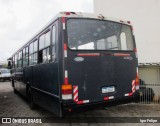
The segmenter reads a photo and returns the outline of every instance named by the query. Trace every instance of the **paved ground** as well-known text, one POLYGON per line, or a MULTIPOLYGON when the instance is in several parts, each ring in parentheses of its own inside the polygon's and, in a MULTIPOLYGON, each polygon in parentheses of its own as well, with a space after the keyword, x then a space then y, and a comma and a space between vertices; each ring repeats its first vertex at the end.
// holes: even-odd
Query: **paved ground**
MULTIPOLYGON (((14 93, 12 88, 10 82, 0 82, 0 117, 55 117, 55 115, 41 108, 39 108, 35 110, 34 111, 29 108, 27 103, 25 99, 18 95, 14 93)), ((154 105, 150 104, 146 105, 131 103, 133 104, 119 105, 121 106, 111 107, 105 110, 97 110, 86 112, 81 113, 72 115, 67 118, 71 118, 71 116, 78 117, 89 117, 87 116, 93 117, 97 117, 97 115, 101 117, 160 117, 160 105, 154 105)), ((100 125, 114 126, 123 125, 121 126, 140 125, 144 125, 139 123, 133 124, 124 123, 126 124, 108 123, 63 123, 53 123, 51 124, 48 123, 44 124, 37 124, 41 126, 42 125, 48 126, 49 125, 62 125, 66 126, 71 125, 77 126, 79 125, 84 126, 88 126, 93 125, 91 126, 100 125)), ((144 124, 146 125, 149 126, 153 125, 153 124, 144 124)), ((155 125, 159 126, 159 124, 154 124, 155 125)), ((11 124, 14 125, 19 125, 17 124, 11 124)))

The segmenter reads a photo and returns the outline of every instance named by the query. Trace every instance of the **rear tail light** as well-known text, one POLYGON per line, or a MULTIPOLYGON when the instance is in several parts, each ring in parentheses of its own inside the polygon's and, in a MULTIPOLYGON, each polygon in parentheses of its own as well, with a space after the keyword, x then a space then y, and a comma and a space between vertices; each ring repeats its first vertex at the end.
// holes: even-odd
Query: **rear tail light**
POLYGON ((66 15, 70 15, 72 13, 68 12, 65 12, 66 15))
POLYGON ((64 100, 68 100, 72 99, 72 85, 68 84, 63 84, 62 87, 62 99, 64 100))
POLYGON ((140 89, 139 88, 139 79, 138 70, 138 66, 137 68, 136 79, 135 80, 136 90, 140 89))
POLYGON ((129 21, 126 22, 129 24, 131 24, 131 22, 129 21))
POLYGON ((137 49, 135 47, 134 52, 136 56, 136 58, 138 58, 137 49))
POLYGON ((65 15, 77 14, 75 12, 64 12, 65 15))

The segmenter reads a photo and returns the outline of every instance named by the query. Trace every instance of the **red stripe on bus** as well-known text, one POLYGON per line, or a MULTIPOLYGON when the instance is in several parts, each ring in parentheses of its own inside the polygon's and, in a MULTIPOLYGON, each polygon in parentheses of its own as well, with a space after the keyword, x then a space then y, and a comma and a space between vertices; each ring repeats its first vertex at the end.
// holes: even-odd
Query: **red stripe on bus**
POLYGON ((77 54, 77 56, 100 56, 100 54, 98 53, 86 53, 82 54, 77 54))
POLYGON ((138 53, 137 52, 137 48, 134 48, 134 52, 138 53))
POLYGON ((83 101, 78 101, 77 104, 83 104, 83 101))
POLYGON ((78 92, 78 90, 74 90, 74 97, 78 92))
POLYGON ((74 102, 77 102, 78 100, 78 86, 73 86, 73 92, 74 102))
POLYGON ((78 96, 76 97, 74 97, 74 102, 78 102, 78 96))
POLYGON ((78 95, 75 99, 74 97, 74 102, 77 102, 78 100, 78 95))
POLYGON ((65 84, 68 84, 68 78, 65 78, 64 81, 65 84))
POLYGON ((67 44, 64 44, 64 50, 67 50, 67 44))
POLYGON ((133 93, 129 93, 129 96, 132 96, 133 93))
POLYGON ((65 17, 62 17, 62 23, 65 23, 65 17))
POLYGON ((126 54, 118 53, 114 53, 114 56, 130 56, 130 54, 126 54))
POLYGON ((109 100, 109 97, 104 97, 104 100, 109 100))

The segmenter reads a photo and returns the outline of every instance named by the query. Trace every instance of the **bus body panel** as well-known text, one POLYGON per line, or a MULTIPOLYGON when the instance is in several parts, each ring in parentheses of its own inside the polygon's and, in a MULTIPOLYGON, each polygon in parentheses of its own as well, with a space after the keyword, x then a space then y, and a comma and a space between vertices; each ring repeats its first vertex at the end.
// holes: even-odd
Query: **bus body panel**
MULTIPOLYGON (((73 85, 74 86, 78 86, 78 99, 79 101, 84 100, 89 100, 90 102, 94 102, 103 101, 105 96, 114 96, 116 99, 125 97, 124 94, 132 92, 132 82, 136 77, 136 67, 135 54, 132 52, 125 52, 131 54, 131 57, 135 57, 132 60, 124 59, 124 57, 117 57, 113 56, 112 51, 107 53, 111 55, 106 55, 105 56, 106 52, 100 52, 101 56, 84 56, 86 57, 80 56, 85 60, 81 61, 76 61, 74 60, 78 57, 77 54, 80 53, 87 53, 86 51, 72 51, 68 50, 68 58, 67 62, 68 66, 67 65, 68 71, 69 83, 73 85), (110 87, 108 86, 113 86, 115 87, 115 91, 110 93, 102 93, 102 88, 105 87, 110 87)), ((88 51, 88 53, 91 53, 91 52, 88 51)))
POLYGON ((14 82, 14 87, 16 90, 17 91, 24 96, 28 97, 27 96, 28 87, 31 88, 32 92, 33 98, 34 103, 46 109, 51 112, 52 112, 61 117, 62 117, 62 109, 60 101, 60 93, 59 95, 60 89, 60 85, 59 80, 61 75, 61 84, 62 82, 63 75, 62 68, 60 68, 61 72, 59 74, 59 67, 61 67, 63 62, 62 63, 62 58, 58 58, 62 56, 61 52, 57 52, 59 51, 58 48, 63 44, 59 44, 62 40, 60 37, 61 32, 59 28, 59 23, 58 19, 57 22, 52 24, 51 24, 50 28, 52 25, 56 25, 58 33, 57 32, 56 43, 56 58, 54 62, 47 63, 35 65, 31 65, 26 67, 22 67, 14 69, 12 69, 12 74, 14 82))
MULTIPOLYGON (((100 30, 104 27, 100 24, 104 24, 104 20, 99 20, 102 23, 97 23, 97 25, 101 25, 95 29, 94 22, 99 21, 96 19, 82 18, 84 19, 78 18, 70 18, 66 18, 66 22, 66 29, 63 30, 64 34, 64 46, 67 47, 67 57, 64 56, 64 72, 67 71, 68 73, 68 84, 70 84, 74 87, 78 87, 78 93, 74 93, 74 88, 73 90, 73 102, 79 106, 83 106, 94 103, 95 104, 99 102, 105 102, 105 100, 109 100, 107 102, 111 100, 126 99, 129 97, 136 96, 137 90, 133 91, 133 81, 135 87, 135 81, 137 77, 137 73, 138 63, 136 53, 133 48, 136 48, 134 38, 131 30, 129 34, 131 38, 133 38, 132 42, 133 47, 129 46, 129 50, 101 50, 95 49, 89 48, 91 49, 85 49, 93 46, 90 46, 85 43, 93 43, 97 39, 101 41, 102 39, 100 34, 99 38, 95 38, 96 35, 100 33, 105 34, 100 30), (114 87, 114 91, 108 92, 102 92, 102 90, 110 87, 114 87), (87 23, 87 20, 90 20, 92 24, 91 27, 84 24, 87 23), (83 44, 88 46, 86 48, 82 48, 83 44), (96 30, 93 33, 92 30, 94 29, 96 30), (78 100, 74 98, 78 96, 78 100), (78 22, 79 19, 82 21, 78 22), (82 20, 85 20, 84 23, 82 20), (99 33, 95 33, 98 31, 99 33), (94 37, 92 37, 92 33, 93 35, 94 37), (70 21, 68 24, 67 22, 70 21)), ((124 29, 120 32, 126 32, 125 30, 131 29, 130 26, 123 26, 124 29)), ((112 36, 112 31, 114 34, 114 31, 108 28, 111 33, 107 33, 106 38, 108 34, 108 37, 112 36)), ((108 21, 107 27, 110 27, 115 23, 108 21)), ((119 29, 121 24, 117 23, 117 25, 115 28, 119 29)), ((129 36, 127 36, 127 40, 131 40, 129 36)), ((120 41, 117 37, 117 41, 120 42, 120 41)), ((72 107, 72 103, 70 101, 71 105, 72 107)), ((93 45, 97 48, 97 46, 93 45)), ((116 33, 117 35, 117 30, 116 33)))

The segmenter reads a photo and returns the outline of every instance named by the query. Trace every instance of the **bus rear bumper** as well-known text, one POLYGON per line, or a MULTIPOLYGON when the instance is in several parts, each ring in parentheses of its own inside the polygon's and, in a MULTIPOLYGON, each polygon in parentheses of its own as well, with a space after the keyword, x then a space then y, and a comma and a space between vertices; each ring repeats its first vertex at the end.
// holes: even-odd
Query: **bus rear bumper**
POLYGON ((96 109, 101 109, 105 107, 109 107, 118 105, 125 104, 133 102, 137 102, 139 98, 139 93, 137 93, 132 96, 124 97, 120 99, 117 99, 105 101, 94 102, 90 103, 82 104, 73 103, 69 104, 63 104, 63 109, 64 113, 74 113, 91 110, 96 109))

